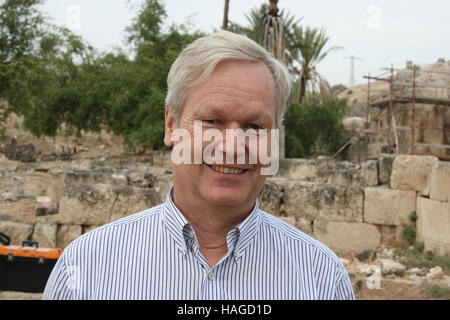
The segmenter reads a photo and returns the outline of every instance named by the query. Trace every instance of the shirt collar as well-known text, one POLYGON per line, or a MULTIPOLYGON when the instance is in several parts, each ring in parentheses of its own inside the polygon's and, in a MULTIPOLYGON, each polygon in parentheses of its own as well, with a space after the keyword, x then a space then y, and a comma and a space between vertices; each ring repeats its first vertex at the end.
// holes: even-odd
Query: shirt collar
POLYGON ((184 235, 188 231, 190 231, 186 229, 190 228, 190 225, 184 216, 176 206, 172 199, 172 194, 173 186, 171 186, 167 194, 165 204, 164 202, 162 220, 169 232, 172 237, 176 243, 180 251, 185 254, 187 250, 187 246, 184 235))
MULTIPOLYGON (((170 234, 176 243, 180 251, 184 254, 186 253, 189 243, 194 237, 193 229, 185 217, 174 203, 172 197, 173 186, 171 186, 167 194, 164 207, 162 219, 170 234)), ((230 250, 234 250, 234 258, 237 260, 243 256, 248 246, 254 238, 259 229, 260 221, 259 201, 257 199, 253 208, 249 215, 227 234, 227 242, 230 250)))

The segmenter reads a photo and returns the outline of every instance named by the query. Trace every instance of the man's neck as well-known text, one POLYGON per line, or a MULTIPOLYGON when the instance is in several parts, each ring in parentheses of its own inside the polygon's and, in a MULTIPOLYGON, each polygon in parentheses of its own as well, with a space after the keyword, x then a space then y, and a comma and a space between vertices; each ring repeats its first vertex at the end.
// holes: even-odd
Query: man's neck
POLYGON ((214 265, 220 258, 228 252, 227 242, 226 238, 229 231, 233 229, 238 224, 247 217, 255 203, 239 208, 234 207, 214 206, 201 200, 195 201, 186 199, 181 192, 177 194, 177 190, 174 186, 172 196, 174 204, 178 207, 184 216, 194 229, 200 246, 200 250, 207 260, 210 266, 214 265))

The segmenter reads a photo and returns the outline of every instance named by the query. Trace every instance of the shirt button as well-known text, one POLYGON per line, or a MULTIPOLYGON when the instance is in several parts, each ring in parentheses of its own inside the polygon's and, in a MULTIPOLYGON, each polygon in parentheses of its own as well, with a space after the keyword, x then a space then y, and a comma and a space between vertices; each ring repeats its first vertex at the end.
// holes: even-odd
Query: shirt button
POLYGON ((213 280, 214 278, 214 272, 213 274, 212 272, 208 274, 208 278, 209 280, 213 280))

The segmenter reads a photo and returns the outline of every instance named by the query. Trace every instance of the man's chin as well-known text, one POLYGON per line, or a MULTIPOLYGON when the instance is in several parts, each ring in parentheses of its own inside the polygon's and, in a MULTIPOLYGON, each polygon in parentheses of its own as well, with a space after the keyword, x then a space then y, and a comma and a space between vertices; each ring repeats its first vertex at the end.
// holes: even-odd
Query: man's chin
POLYGON ((245 204, 247 199, 248 199, 248 195, 240 190, 232 190, 229 188, 214 188, 211 190, 205 190, 204 198, 213 205, 220 206, 237 206, 245 204))

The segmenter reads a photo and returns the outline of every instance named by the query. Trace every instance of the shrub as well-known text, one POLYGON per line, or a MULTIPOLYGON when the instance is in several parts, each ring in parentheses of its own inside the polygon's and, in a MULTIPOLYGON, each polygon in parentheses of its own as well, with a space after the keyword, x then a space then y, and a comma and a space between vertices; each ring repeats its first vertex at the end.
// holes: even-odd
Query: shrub
POLYGON ((289 158, 307 157, 313 155, 329 155, 335 153, 349 139, 349 135, 343 126, 342 121, 349 108, 346 100, 329 97, 313 97, 304 99, 301 103, 292 102, 285 116, 286 138, 286 156, 289 158))

